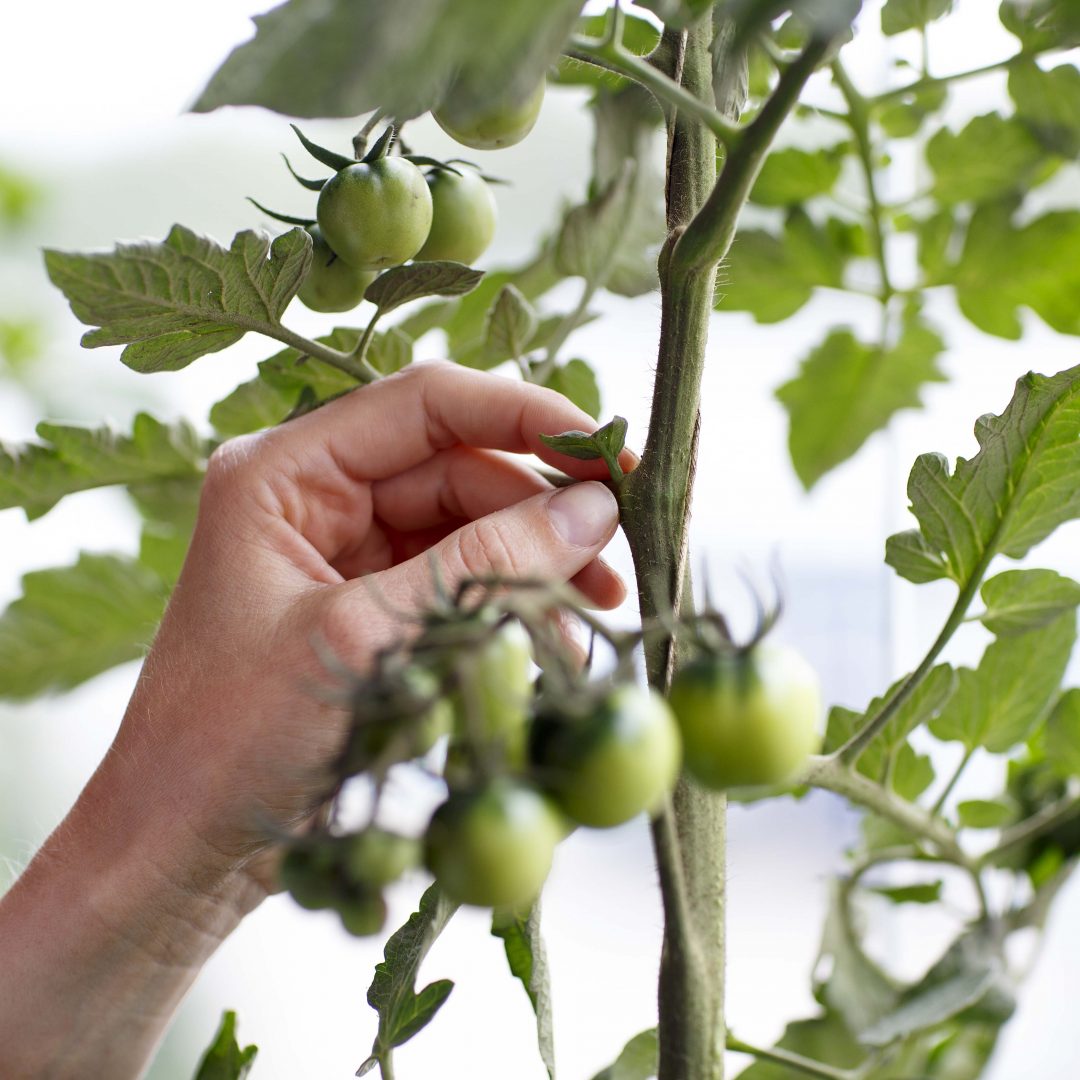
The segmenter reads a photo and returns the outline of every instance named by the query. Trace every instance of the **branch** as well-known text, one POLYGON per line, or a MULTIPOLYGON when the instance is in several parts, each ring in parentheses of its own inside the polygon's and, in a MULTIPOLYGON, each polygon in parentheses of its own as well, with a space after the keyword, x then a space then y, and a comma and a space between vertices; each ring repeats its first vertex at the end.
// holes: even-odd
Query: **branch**
POLYGON ((1035 814, 1014 826, 1003 831, 997 845, 982 855, 979 860, 979 866, 993 865, 1002 855, 1039 837, 1080 815, 1080 798, 1070 796, 1059 800, 1045 807, 1035 814))
POLYGON ((738 125, 730 121, 718 111, 696 96, 644 59, 629 51, 617 42, 607 42, 574 35, 571 39, 567 55, 633 79, 648 88, 659 101, 699 120, 712 132, 721 143, 730 147, 738 141, 741 133, 738 125))
POLYGON ((281 342, 312 358, 326 363, 354 377, 358 383, 367 384, 381 378, 379 372, 364 360, 357 361, 350 355, 304 337, 280 325, 272 328, 263 324, 253 327, 257 332, 281 342))
POLYGON ((726 1041, 726 1047, 729 1051, 747 1054, 759 1059, 783 1065, 790 1069, 827 1080, 856 1080, 860 1074, 856 1071, 836 1068, 777 1047, 763 1048, 751 1045, 729 1034, 726 1041))
POLYGON ((804 51, 784 72, 776 88, 754 121, 740 131, 739 138, 731 145, 723 171, 710 197, 676 243, 671 255, 671 272, 673 276, 688 275, 709 270, 724 258, 734 237, 738 218, 781 126, 796 105, 806 83, 832 47, 832 38, 813 39, 804 51))

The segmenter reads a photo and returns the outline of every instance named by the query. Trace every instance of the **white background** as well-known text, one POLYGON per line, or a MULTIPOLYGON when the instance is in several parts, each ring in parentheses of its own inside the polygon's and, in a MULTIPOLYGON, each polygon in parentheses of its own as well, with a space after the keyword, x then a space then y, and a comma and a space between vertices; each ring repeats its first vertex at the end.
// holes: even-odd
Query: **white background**
MULTIPOLYGON (((138 376, 119 365, 115 349, 79 350, 80 328, 45 278, 37 249, 107 247, 118 239, 163 236, 174 220, 226 242, 237 229, 268 224, 242 198, 249 194, 285 211, 305 212, 309 196, 289 180, 277 154, 299 155, 283 119, 254 109, 185 116, 183 110, 231 46, 248 35, 254 0, 193 0, 165 7, 125 0, 9 5, 0 42, 0 162, 35 177, 46 190, 42 210, 26 233, 0 237, 0 318, 33 314, 46 325, 46 354, 27 388, 0 381, 0 437, 26 439, 40 417, 125 423, 138 407, 203 422, 207 409, 275 349, 256 337, 172 375, 138 376)), ((737 567, 763 569, 778 551, 788 580, 789 613, 782 631, 820 667, 830 700, 856 707, 919 659, 953 599, 946 585, 913 587, 881 566, 884 537, 906 524, 906 470, 919 451, 971 454, 974 418, 1005 406, 1015 378, 1030 368, 1051 373, 1078 362, 1075 341, 1054 337, 1031 317, 1023 346, 987 338, 961 322, 947 297, 934 299, 929 312, 948 337, 950 384, 926 390, 926 411, 906 413, 806 497, 785 455, 786 422, 772 394, 828 326, 843 321, 870 332, 877 314, 872 302, 828 293, 781 328, 759 328, 743 314, 716 318, 705 383, 705 421, 693 538, 725 600, 740 609, 737 567)), ((346 937, 330 915, 308 916, 280 897, 266 903, 216 955, 191 993, 150 1074, 158 1080, 188 1076, 223 1007, 238 1009, 242 1037, 260 1044, 256 1080, 348 1077, 367 1053, 375 1023, 363 997, 382 946, 346 937)), ((582 1080, 609 1062, 626 1039, 653 1023, 660 912, 645 828, 639 822, 608 834, 577 832, 560 851, 545 903, 562 1076, 582 1080)), ((828 880, 854 836, 857 818, 830 796, 731 813, 729 1016, 741 1038, 768 1043, 788 1020, 814 1011, 809 988, 828 880)), ((137 670, 128 665, 68 695, 20 707, 0 706, 0 846, 11 878, 70 804, 112 736, 137 670)), ((424 968, 426 978, 452 977, 458 985, 435 1023, 399 1052, 399 1077, 540 1078, 527 999, 510 977, 483 913, 465 912, 455 920, 424 968)), ((491 159, 490 169, 515 181, 498 192, 503 224, 484 266, 518 257, 584 187, 590 139, 582 94, 552 91, 533 137, 491 159)), ((1070 1022, 1080 982, 1073 958, 1080 944, 1080 887, 1059 898, 1043 952, 988 1075, 995 1079, 1072 1076, 1080 1053, 1080 1031, 1070 1022)), ((119 495, 107 492, 74 496, 33 526, 17 511, 0 512, 0 603, 15 597, 22 572, 71 561, 79 550, 134 550, 134 517, 119 495)), ((657 300, 602 302, 610 317, 581 331, 570 347, 598 367, 607 410, 630 418, 632 441, 645 431, 657 332, 657 300)), ((996 4, 959 0, 959 16, 933 34, 935 71, 952 71, 1005 56, 1013 44, 991 17, 996 4)), ((906 974, 915 975, 941 945, 949 916, 898 915, 874 907, 873 947, 906 974)), ((868 92, 884 85, 897 44, 880 41, 872 3, 853 73, 868 92)), ((957 119, 1003 103, 1003 82, 994 77, 966 85, 953 101, 957 119)), ((1039 563, 1080 574, 1076 527, 1069 526, 1039 551, 1039 563)), ((412 142, 426 153, 450 155, 451 142, 427 120, 412 125, 412 142)), ((961 791, 968 798, 992 793, 998 767, 978 760, 961 791)), ((900 152, 891 182, 898 196, 918 183, 919 164, 900 152)), ((406 917, 423 885, 416 879, 391 894, 394 925, 406 917)), ((309 135, 345 147, 355 124, 309 123, 309 135)), ((949 658, 970 662, 985 639, 972 627, 958 636, 949 658)), ((301 332, 317 332, 327 321, 296 305, 287 318, 301 332)), ((1078 174, 1071 168, 1054 182, 1050 198, 1076 198, 1078 174)), ((574 302, 573 288, 554 295, 555 309, 574 302)), ((902 277, 911 254, 900 244, 895 254, 902 277)), ((627 552, 616 542, 611 558, 627 570, 627 552)), ((841 185, 858 199, 858 178, 841 185)))

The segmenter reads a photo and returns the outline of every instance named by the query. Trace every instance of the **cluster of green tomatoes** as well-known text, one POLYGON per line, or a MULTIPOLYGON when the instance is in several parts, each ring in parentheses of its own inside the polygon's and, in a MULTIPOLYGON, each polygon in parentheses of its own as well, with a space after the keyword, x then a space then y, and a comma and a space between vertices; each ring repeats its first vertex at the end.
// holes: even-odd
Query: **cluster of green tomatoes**
POLYGON ((351 690, 352 725, 338 765, 340 780, 364 774, 373 782, 376 796, 371 826, 350 835, 317 832, 293 842, 283 861, 283 883, 302 906, 338 910, 346 929, 358 934, 378 932, 386 915, 382 889, 409 870, 423 865, 452 901, 484 907, 521 908, 536 898, 549 872, 557 844, 578 827, 606 829, 662 810, 683 766, 698 783, 715 790, 790 782, 819 744, 820 694, 814 670, 796 652, 769 644, 704 650, 676 675, 668 699, 633 680, 632 662, 619 661, 613 674, 594 678, 571 662, 549 618, 487 600, 474 606, 448 605, 428 616, 414 641, 388 652, 351 690), (377 826, 379 795, 390 768, 412 760, 441 775, 448 794, 432 815, 422 838, 400 835, 377 826))
MULTIPOLYGON (((493 240, 497 218, 496 204, 488 180, 475 165, 459 159, 444 162, 418 154, 391 155, 395 131, 390 126, 362 160, 353 160, 311 142, 297 130, 303 143, 316 159, 336 169, 335 175, 324 181, 297 179, 307 188, 319 191, 315 219, 296 218, 259 208, 277 219, 304 226, 313 238, 313 262, 297 295, 307 307, 321 313, 347 312, 357 306, 379 271, 410 261, 452 261, 472 266, 493 240)), ((448 134, 465 146, 488 151, 521 142, 536 122, 544 96, 543 82, 524 102, 511 106, 499 104, 480 114, 463 111, 451 92, 431 115, 448 134)))

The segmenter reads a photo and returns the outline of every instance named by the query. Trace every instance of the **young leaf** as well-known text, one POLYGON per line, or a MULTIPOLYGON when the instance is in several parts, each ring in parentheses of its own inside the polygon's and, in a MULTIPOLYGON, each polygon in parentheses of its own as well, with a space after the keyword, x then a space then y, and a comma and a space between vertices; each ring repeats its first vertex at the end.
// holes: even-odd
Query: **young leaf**
MULTIPOLYGON (((936 555, 948 575, 962 586, 982 571, 997 552, 1019 559, 1064 522, 1080 515, 1080 442, 1076 435, 1080 421, 1080 370, 1079 366, 1051 377, 1029 374, 1018 380, 1012 401, 1000 416, 986 415, 977 422, 975 432, 981 450, 971 459, 960 458, 952 475, 942 454, 924 454, 917 459, 909 477, 908 493, 926 543, 927 558, 919 565, 927 581, 936 555)), ((905 569, 910 569, 913 546, 910 540, 887 548, 887 561, 899 570, 895 557, 901 555, 905 569)))
POLYGON ((800 480, 808 490, 826 473, 855 454, 870 435, 884 427, 898 410, 921 407, 920 392, 925 383, 945 381, 936 361, 945 348, 942 339, 934 330, 916 318, 908 321, 897 344, 887 351, 860 342, 849 329, 835 330, 803 361, 798 375, 775 392, 790 417, 789 445, 792 461, 800 480))
POLYGON ((484 351, 487 358, 494 361, 491 366, 508 359, 520 359, 525 353, 536 332, 539 320, 536 311, 514 285, 506 284, 499 292, 488 314, 486 338, 484 351))
POLYGON ((195 1080, 243 1080, 248 1076, 258 1051, 254 1044, 241 1049, 236 1039, 236 1012, 226 1011, 213 1041, 204 1054, 196 1071, 195 1080))
POLYGON ((603 459, 608 465, 613 477, 618 480, 623 474, 617 459, 624 447, 628 421, 618 415, 610 422, 591 434, 579 431, 570 431, 557 435, 539 435, 540 440, 552 449, 579 460, 590 460, 603 459))
POLYGON ((827 194, 833 189, 840 175, 849 144, 844 143, 816 151, 807 151, 792 147, 776 151, 767 158, 751 194, 751 201, 761 205, 786 207, 796 205, 815 197, 827 194))
POLYGON ((1048 763, 1058 775, 1066 777, 1080 776, 1080 689, 1070 689, 1061 695, 1047 721, 1045 748, 1048 763))
POLYGON ((1015 809, 1003 801, 979 800, 966 800, 957 804, 957 815, 961 826, 965 828, 982 829, 997 829, 1015 819, 1016 813, 1015 809))
POLYGON ((379 275, 367 288, 364 298, 374 304, 382 315, 407 302, 427 296, 460 296, 474 290, 484 276, 484 272, 475 270, 462 264, 448 261, 428 261, 408 264, 391 268, 379 275))
POLYGON ((96 328, 83 335, 84 347, 125 344, 121 360, 135 371, 144 372, 177 371, 203 355, 226 348, 242 338, 247 331, 278 327, 284 310, 304 279, 311 261, 312 239, 304 229, 293 229, 271 241, 265 234, 248 231, 238 232, 229 250, 176 224, 163 243, 118 244, 112 253, 80 254, 46 250, 45 257, 49 278, 66 295, 77 318, 96 328))
POLYGON ((642 1032, 632 1038, 625 1046, 615 1061, 611 1065, 594 1076, 592 1080, 650 1080, 657 1075, 659 1052, 657 1029, 653 1028, 642 1032))
POLYGON ((168 589, 159 577, 138 561, 118 556, 82 554, 73 566, 31 572, 22 578, 22 594, 0 616, 0 697, 22 700, 50 691, 69 689, 119 664, 140 658, 148 647, 165 606, 168 589))
POLYGON ((582 359, 573 359, 562 365, 556 366, 551 372, 544 385, 561 393, 577 406, 594 418, 598 418, 601 410, 601 399, 599 389, 593 369, 582 359))
POLYGON ((256 35, 233 51, 211 79, 193 108, 204 112, 226 105, 254 104, 293 117, 355 117, 378 108, 403 121, 436 106, 453 80, 456 104, 479 112, 493 100, 519 102, 534 90, 560 52, 580 13, 582 0, 554 0, 540 5, 531 0, 505 0, 494 6, 487 0, 411 0, 407 5, 331 0, 314 5, 304 0, 290 0, 255 18, 256 35))
POLYGON ((1029 737, 1046 712, 1064 674, 1076 637, 1076 614, 1071 610, 1039 629, 1022 634, 999 638, 988 646, 977 669, 959 668, 957 689, 939 716, 930 721, 930 731, 942 741, 960 741, 969 751, 982 747, 993 753, 1004 753, 1029 737))
POLYGON ((384 949, 384 960, 376 966, 374 978, 368 991, 368 1002, 379 1015, 378 1032, 370 1055, 360 1067, 356 1075, 364 1075, 376 1066, 380 1060, 420 1031, 434 1016, 454 987, 450 980, 438 980, 416 993, 415 982, 420 966, 431 946, 457 909, 457 905, 446 899, 436 886, 432 884, 421 898, 419 908, 402 927, 389 938, 384 949))
POLYGON ((107 427, 96 429, 42 422, 36 431, 45 444, 30 444, 14 449, 0 447, 0 510, 21 506, 30 520, 40 517, 68 494, 99 487, 175 477, 201 476, 208 448, 187 423, 165 424, 142 412, 134 418, 131 435, 122 435, 107 427))
POLYGON ((1065 612, 1080 606, 1080 584, 1051 570, 1040 569, 1007 571, 987 580, 981 587, 981 596, 986 609, 979 617, 988 630, 999 637, 1025 632, 1045 626, 1065 612))
POLYGON ((539 1051, 549 1076, 553 1080, 555 1076, 555 1062, 549 977, 546 954, 540 927, 540 907, 538 901, 524 914, 508 910, 493 911, 492 934, 502 939, 511 972, 523 985, 535 1012, 539 1051))

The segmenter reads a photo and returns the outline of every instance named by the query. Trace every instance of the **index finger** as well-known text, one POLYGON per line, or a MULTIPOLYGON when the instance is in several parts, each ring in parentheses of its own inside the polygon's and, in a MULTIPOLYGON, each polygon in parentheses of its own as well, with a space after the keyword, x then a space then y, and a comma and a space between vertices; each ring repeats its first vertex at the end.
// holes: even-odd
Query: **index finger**
MULTIPOLYGON (((414 467, 438 452, 457 445, 536 455, 547 463, 579 479, 606 478, 608 468, 600 461, 579 461, 545 447, 539 437, 576 429, 591 432, 598 426, 595 420, 554 390, 442 362, 424 362, 362 388, 273 431, 267 438, 267 449, 278 452, 284 461, 300 464, 302 470, 325 464, 325 451, 344 473, 360 481, 384 479, 414 467)), ((626 450, 620 460, 626 470, 634 468, 637 458, 626 450)))

